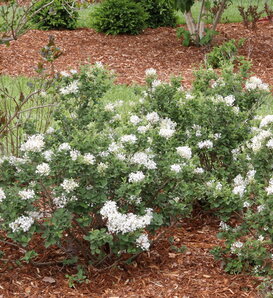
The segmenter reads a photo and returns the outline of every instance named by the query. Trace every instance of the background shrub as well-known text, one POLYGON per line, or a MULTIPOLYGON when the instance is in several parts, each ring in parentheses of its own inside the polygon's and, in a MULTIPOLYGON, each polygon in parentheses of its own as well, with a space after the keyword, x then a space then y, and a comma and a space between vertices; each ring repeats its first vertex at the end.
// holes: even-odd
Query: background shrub
POLYGON ((106 0, 91 13, 93 27, 98 31, 103 33, 115 35, 124 33, 131 34, 139 34, 145 27, 148 16, 143 7, 138 3, 128 0, 106 0))
POLYGON ((148 14, 149 15, 147 20, 146 23, 148 27, 155 28, 164 26, 168 27, 172 27, 176 25, 176 18, 174 12, 173 6, 171 5, 170 1, 165 1, 163 2, 159 0, 135 0, 135 2, 140 3, 148 14))
POLYGON ((75 29, 78 16, 78 12, 74 8, 75 4, 75 0, 65 0, 67 1, 60 0, 56 0, 51 4, 43 8, 43 7, 52 0, 41 0, 36 3, 33 7, 33 11, 37 11, 42 8, 38 13, 36 13, 31 17, 31 21, 36 25, 38 29, 46 30, 55 29, 75 29))

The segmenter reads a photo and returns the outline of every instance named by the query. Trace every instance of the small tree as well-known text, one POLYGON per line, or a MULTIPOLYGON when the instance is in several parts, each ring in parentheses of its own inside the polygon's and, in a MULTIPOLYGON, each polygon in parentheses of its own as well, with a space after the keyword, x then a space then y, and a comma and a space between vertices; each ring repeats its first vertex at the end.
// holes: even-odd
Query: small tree
POLYGON ((217 25, 220 21, 222 15, 230 0, 219 0, 213 1, 213 6, 214 10, 212 15, 213 15, 212 27, 208 30, 205 25, 205 20, 208 15, 208 9, 212 4, 210 0, 201 0, 201 5, 200 10, 198 16, 197 22, 194 20, 191 9, 194 4, 194 0, 174 0, 174 5, 176 9, 181 11, 184 14, 187 26, 188 31, 182 30, 183 38, 187 37, 189 43, 183 43, 189 45, 191 43, 198 46, 206 44, 210 42, 215 34, 217 25))

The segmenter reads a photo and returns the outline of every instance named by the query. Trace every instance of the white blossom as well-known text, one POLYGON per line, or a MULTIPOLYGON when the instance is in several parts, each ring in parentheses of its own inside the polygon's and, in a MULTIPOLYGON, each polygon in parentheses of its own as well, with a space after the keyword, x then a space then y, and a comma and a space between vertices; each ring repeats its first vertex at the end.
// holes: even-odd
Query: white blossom
POLYGON ((97 167, 99 172, 103 172, 108 168, 108 164, 101 162, 97 165, 99 166, 97 167))
POLYGON ((106 104, 104 108, 106 110, 104 111, 113 112, 115 110, 116 106, 114 103, 109 103, 107 104, 106 104))
POLYGON ((55 132, 55 129, 53 127, 49 127, 46 132, 46 134, 51 134, 55 132))
POLYGON ((134 164, 144 165, 146 168, 151 169, 156 169, 156 163, 144 152, 137 152, 132 156, 131 161, 134 164))
POLYGON ((166 119, 161 120, 160 126, 159 135, 167 139, 171 138, 175 132, 176 123, 172 121, 168 118, 164 118, 166 119))
POLYGON ((43 164, 39 164, 36 169, 36 173, 42 176, 48 176, 50 173, 50 168, 49 164, 45 163, 41 163, 43 164))
POLYGON ((69 179, 64 179, 63 184, 62 182, 61 186, 67 193, 69 193, 79 186, 79 185, 76 181, 75 182, 73 178, 69 179))
POLYGON ((251 77, 246 81, 245 88, 248 90, 252 90, 257 89, 267 91, 269 91, 269 87, 268 84, 263 83, 261 79, 257 77, 253 76, 251 77))
POLYGON ((71 146, 67 143, 63 143, 59 146, 58 151, 67 151, 71 150, 71 146))
POLYGON ((53 154, 54 156, 54 152, 51 150, 46 150, 48 151, 44 151, 42 154, 47 162, 50 162, 52 159, 53 154))
POLYGON ((135 183, 140 182, 145 179, 145 176, 142 171, 138 171, 136 172, 130 173, 129 176, 129 180, 127 180, 131 183, 135 183))
POLYGON ((265 188, 267 189, 265 189, 267 193, 267 195, 272 195, 273 193, 273 178, 271 178, 269 182, 269 186, 265 188))
POLYGON ((79 88, 78 85, 78 81, 76 80, 72 82, 68 85, 67 86, 60 89, 60 93, 63 95, 73 94, 77 93, 79 88))
POLYGON ((141 133, 146 133, 151 127, 149 124, 145 126, 139 126, 137 129, 138 132, 141 133))
POLYGON ((180 165, 178 164, 175 164, 171 165, 170 169, 171 167, 171 171, 176 172, 174 173, 179 173, 181 170, 182 169, 180 165))
POLYGON ((202 174, 206 171, 202 168, 200 167, 196 167, 198 168, 194 169, 194 173, 198 174, 202 174))
POLYGON ((25 143, 20 146, 21 151, 32 152, 41 152, 45 144, 44 141, 44 136, 40 134, 36 134, 38 135, 33 135, 29 137, 25 143))
POLYGON ((261 128, 268 125, 269 124, 273 122, 273 115, 265 115, 267 116, 263 117, 260 123, 260 128, 261 128))
POLYGON ((146 234, 141 234, 136 240, 136 245, 142 249, 143 250, 149 250, 150 244, 148 237, 146 234))
POLYGON ((136 143, 137 139, 137 138, 136 136, 131 134, 132 135, 123 135, 120 140, 122 143, 128 143, 132 144, 136 143))
POLYGON ((157 112, 150 112, 152 113, 148 113, 146 116, 146 120, 151 123, 157 123, 160 119, 160 118, 157 112))
POLYGON ((9 224, 9 226, 12 230, 13 233, 18 232, 20 230, 24 230, 22 231, 26 232, 30 229, 34 222, 34 219, 32 217, 28 216, 21 216, 18 218, 13 222, 9 224))
POLYGON ((34 190, 30 189, 25 189, 21 191, 18 192, 20 193, 18 193, 22 200, 26 200, 31 199, 35 196, 35 194, 34 190))
POLYGON ((247 201, 246 200, 243 204, 243 207, 246 208, 250 207, 250 203, 247 201))
POLYGON ((205 140, 205 141, 198 142, 198 144, 197 144, 200 149, 207 148, 213 148, 213 142, 209 140, 205 140))
POLYGON ((123 145, 122 144, 118 144, 115 142, 113 142, 109 145, 108 150, 110 152, 115 152, 120 151, 123 147, 123 145))
POLYGON ((182 147, 177 147, 176 150, 178 154, 182 157, 186 159, 190 159, 192 156, 192 152, 190 147, 186 146, 180 146, 182 147))
POLYGON ((83 157, 84 164, 85 163, 91 165, 93 165, 95 162, 95 156, 93 154, 89 153, 85 153, 83 157))
POLYGON ((230 228, 225 222, 221 221, 219 225, 221 230, 225 230, 226 231, 230 229, 230 228))
POLYGON ((80 156, 80 152, 77 150, 74 149, 70 151, 70 156, 72 160, 72 161, 76 161, 79 156, 80 156))
POLYGON ((258 213, 262 212, 265 208, 265 206, 264 205, 261 205, 257 206, 257 211, 258 213))
POLYGON ((234 242, 231 246, 231 248, 230 248, 232 253, 233 253, 237 252, 235 251, 242 248, 243 247, 243 243, 239 241, 234 242))
POLYGON ((0 202, 2 202, 6 197, 6 196, 2 188, 0 188, 0 202))
POLYGON ((157 72, 154 68, 150 68, 145 70, 145 75, 148 76, 154 76, 158 73, 157 72))
POLYGON ((60 75, 64 77, 68 77, 71 75, 69 73, 65 71, 61 71, 60 74, 60 75))
POLYGON ((107 201, 101 209, 100 213, 103 219, 107 220, 107 228, 110 233, 121 233, 123 234, 136 231, 136 230, 144 228, 150 224, 153 217, 152 209, 146 208, 146 214, 142 216, 139 216, 132 213, 123 214, 118 211, 117 207, 116 202, 112 201, 107 201))
POLYGON ((140 121, 141 123, 141 118, 136 115, 132 115, 130 118, 130 122, 135 125, 137 125, 140 121))

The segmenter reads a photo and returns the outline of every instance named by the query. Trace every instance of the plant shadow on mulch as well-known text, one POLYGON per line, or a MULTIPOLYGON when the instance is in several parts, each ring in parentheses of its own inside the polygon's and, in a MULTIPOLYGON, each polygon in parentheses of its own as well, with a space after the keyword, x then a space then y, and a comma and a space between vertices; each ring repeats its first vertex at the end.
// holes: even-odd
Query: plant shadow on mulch
MULTIPOLYGON (((216 236, 218 231, 219 221, 200 211, 191 218, 179 223, 174 227, 161 229, 164 235, 149 251, 139 255, 131 264, 120 264, 108 270, 99 270, 88 268, 88 274, 89 283, 75 284, 75 288, 69 288, 66 274, 72 275, 78 271, 72 266, 54 265, 37 267, 27 264, 18 266, 10 262, 6 263, 0 262, 0 293, 5 297, 127 297, 251 297, 257 297, 257 286, 261 281, 256 277, 245 275, 230 275, 225 273, 220 262, 216 262, 209 251, 215 246, 224 244, 216 236), (185 246, 187 250, 180 253, 172 247, 180 248, 185 246)), ((24 256, 16 247, 1 244, 1 250, 5 250, 5 259, 24 256)), ((45 255, 39 255, 39 261, 50 262, 53 256, 57 256, 58 252, 53 249, 45 255)), ((36 247, 37 251, 42 251, 42 247, 36 247)))

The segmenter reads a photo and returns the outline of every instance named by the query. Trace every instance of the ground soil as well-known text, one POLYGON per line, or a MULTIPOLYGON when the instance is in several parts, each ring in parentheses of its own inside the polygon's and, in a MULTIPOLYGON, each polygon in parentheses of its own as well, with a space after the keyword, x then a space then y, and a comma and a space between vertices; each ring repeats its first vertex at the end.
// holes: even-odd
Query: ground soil
MULTIPOLYGON (((141 254, 131 265, 120 265, 105 271, 88 268, 89 283, 77 284, 75 288, 69 288, 66 274, 74 274, 77 268, 57 265, 38 266, 28 265, 18 266, 12 260, 15 256, 20 257, 24 254, 16 247, 8 243, 0 242, 0 250, 5 251, 6 262, 0 259, 0 297, 136 297, 250 297, 258 297, 257 287, 260 283, 260 279, 246 275, 229 275, 224 272, 222 263, 215 261, 213 257, 209 252, 214 246, 224 244, 216 236, 218 229, 219 221, 201 213, 196 213, 193 218, 182 222, 177 226, 165 229, 165 233, 161 240, 152 247, 150 252, 141 254), (187 250, 181 254, 176 252, 171 248, 172 244, 179 247, 186 246, 187 250), (170 237, 174 237, 174 244, 168 241, 170 237)), ((176 37, 175 29, 170 28, 146 29, 143 34, 136 36, 107 36, 96 33, 90 29, 80 29, 73 31, 53 31, 43 32, 35 30, 30 31, 16 41, 11 42, 10 46, 0 45, 0 74, 35 76, 34 68, 40 60, 39 50, 47 44, 49 34, 55 36, 56 44, 62 49, 63 54, 56 62, 56 69, 60 71, 78 68, 80 64, 100 61, 107 65, 116 72, 117 82, 123 84, 144 83, 144 75, 145 69, 153 67, 158 71, 161 80, 167 79, 172 74, 183 76, 184 85, 190 86, 193 76, 193 71, 203 60, 210 47, 197 48, 193 47, 184 48, 176 37)), ((273 25, 266 22, 259 22, 257 31, 246 30, 241 24, 221 24, 218 29, 220 33, 216 38, 214 44, 233 38, 237 39, 244 37, 246 41, 240 52, 251 60, 253 64, 252 71, 266 82, 273 85, 273 25)), ((51 262, 57 251, 51 251, 45 255, 42 251, 36 261, 41 262, 51 262)), ((36 247, 39 252, 39 240, 36 247)))
MULTIPOLYGON (((189 85, 193 77, 192 71, 198 67, 212 47, 183 47, 180 40, 176 39, 176 28, 146 29, 143 34, 135 36, 122 35, 118 36, 108 36, 96 33, 94 30, 85 28, 71 31, 44 31, 32 30, 15 41, 11 42, 10 46, 0 45, 0 73, 15 75, 35 75, 35 68, 41 59, 39 52, 41 48, 47 44, 49 35, 54 36, 56 43, 64 53, 55 63, 57 70, 66 70, 78 68, 80 64, 100 61, 116 72, 117 82, 128 84, 144 82, 144 73, 147 68, 154 68, 158 71, 160 79, 168 79, 171 74, 182 75, 185 85, 189 85)), ((245 29, 242 24, 221 24, 218 29, 220 33, 215 39, 214 45, 221 43, 232 38, 236 39, 243 38, 247 39, 244 45, 238 53, 249 58, 253 64, 253 72, 269 84, 273 84, 273 25, 267 21, 260 21, 256 31, 245 29)))

